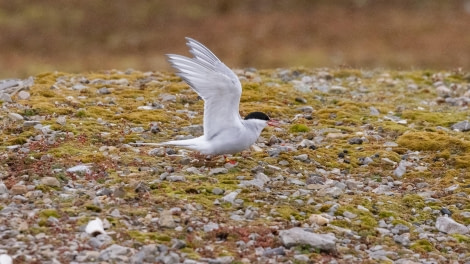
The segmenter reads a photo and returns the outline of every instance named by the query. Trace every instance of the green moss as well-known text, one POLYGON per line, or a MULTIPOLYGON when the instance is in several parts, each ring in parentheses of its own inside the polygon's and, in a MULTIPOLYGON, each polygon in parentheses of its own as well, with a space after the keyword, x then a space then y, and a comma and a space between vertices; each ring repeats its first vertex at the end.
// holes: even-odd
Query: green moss
POLYGON ((425 207, 424 199, 420 196, 416 194, 406 194, 402 199, 402 203, 406 206, 410 208, 412 208, 421 209, 425 207))
POLYGON ((411 243, 410 249, 411 249, 417 252, 422 253, 430 252, 434 250, 434 248, 431 242, 427 241, 429 240, 419 239, 421 240, 416 240, 412 245, 411 243))
POLYGON ((95 212, 101 212, 102 210, 101 208, 92 204, 88 204, 84 206, 86 207, 85 208, 88 210, 95 212))
POLYGON ((47 219, 48 218, 52 216, 53 217, 58 218, 60 217, 58 212, 54 209, 46 209, 39 212, 39 217, 47 219))
POLYGON ((296 133, 301 132, 308 132, 310 130, 309 127, 303 124, 296 124, 292 126, 291 125, 290 132, 296 133))
POLYGON ((60 188, 55 186, 49 186, 42 184, 38 184, 35 188, 36 190, 40 190, 45 193, 48 193, 54 191, 60 190, 60 188))
POLYGON ((157 232, 141 232, 137 230, 130 230, 127 232, 129 236, 136 240, 140 242, 156 241, 167 242, 171 241, 171 237, 168 236, 157 232))
POLYGON ((470 237, 465 235, 459 234, 452 234, 451 236, 455 238, 458 241, 456 242, 470 244, 470 237))
POLYGON ((397 142, 400 146, 405 147, 411 150, 424 151, 443 151, 448 150, 452 153, 460 153, 465 152, 470 150, 470 142, 461 140, 461 139, 451 136, 443 132, 430 132, 416 131, 403 134, 397 140, 397 142))

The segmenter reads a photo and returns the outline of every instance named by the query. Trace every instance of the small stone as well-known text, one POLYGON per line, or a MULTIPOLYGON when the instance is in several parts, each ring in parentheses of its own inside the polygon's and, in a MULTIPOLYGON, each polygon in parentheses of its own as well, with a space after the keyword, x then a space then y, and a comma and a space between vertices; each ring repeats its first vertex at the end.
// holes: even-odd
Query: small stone
POLYGON ((167 210, 165 210, 160 213, 160 217, 158 221, 158 223, 161 227, 166 228, 175 228, 176 226, 176 224, 172 215, 171 211, 167 210))
POLYGON ((392 233, 402 235, 400 234, 408 233, 410 230, 411 229, 407 226, 402 224, 398 224, 393 228, 392 229, 392 233))
POLYGON ((346 212, 343 212, 343 216, 350 219, 353 219, 357 217, 357 215, 348 211, 344 211, 346 212))
POLYGON ((451 95, 451 91, 448 87, 444 85, 441 85, 436 88, 436 90, 437 94, 442 97, 447 97, 451 95))
POLYGON ((444 215, 451 216, 452 214, 452 212, 447 208, 441 208, 440 212, 442 212, 440 213, 444 215))
POLYGON ((394 170, 394 174, 395 176, 400 178, 406 173, 406 169, 407 163, 405 160, 401 160, 398 167, 394 170))
POLYGON ((219 229, 219 225, 218 224, 213 222, 209 222, 209 223, 203 226, 203 229, 205 233, 209 232, 219 229))
POLYGON ((216 195, 220 195, 224 193, 224 190, 220 188, 216 187, 213 189, 212 188, 212 193, 216 195))
POLYGON ((470 122, 468 120, 464 120, 466 121, 463 121, 456 123, 451 126, 451 129, 455 131, 465 132, 470 130, 470 122))
POLYGON ((58 179, 54 177, 44 177, 42 178, 41 179, 41 183, 48 186, 55 187, 60 187, 61 185, 58 179))
POLYGON ((297 108, 297 111, 300 111, 306 113, 312 113, 314 110, 312 106, 304 106, 297 108))
POLYGON ((455 221, 451 217, 441 216, 436 219, 436 223, 435 225, 437 229, 441 232, 449 234, 461 234, 463 235, 469 233, 470 231, 468 227, 455 221))
POLYGON ((18 99, 22 100, 26 100, 30 99, 30 93, 26 91, 20 91, 18 94, 18 99))
POLYGON ((0 182, 0 195, 4 194, 8 194, 8 190, 5 184, 1 181, 0 182))
POLYGON ((303 103, 303 104, 307 103, 307 100, 305 98, 301 97, 296 97, 295 100, 296 102, 303 103))
POLYGON ((12 101, 11 96, 9 94, 5 93, 0 93, 0 101, 3 102, 11 103, 12 101))
POLYGON ((224 168, 214 168, 209 171, 209 176, 211 176, 219 174, 224 174, 228 173, 228 169, 224 168))
POLYGON ((375 107, 371 106, 370 108, 369 106, 370 114, 370 115, 375 116, 381 115, 380 114, 380 113, 375 107))
POLYGON ((280 240, 283 245, 288 248, 295 246, 302 245, 309 245, 313 248, 331 252, 335 251, 335 247, 336 237, 332 234, 319 234, 311 232, 305 231, 303 228, 296 227, 286 230, 281 230, 279 233, 280 240))
POLYGON ((341 94, 345 93, 347 90, 347 88, 337 85, 332 85, 334 86, 331 86, 329 91, 332 93, 341 94))
POLYGON ((22 195, 26 193, 27 193, 28 190, 26 186, 24 185, 13 185, 10 190, 11 194, 16 195, 22 195))
POLYGON ((408 233, 404 233, 406 234, 399 235, 395 235, 394 237, 394 241, 398 243, 403 245, 404 246, 409 246, 410 244, 410 237, 409 239, 410 234, 408 233))
POLYGON ((237 198, 238 193, 237 191, 233 191, 229 193, 222 198, 222 199, 224 202, 228 202, 233 204, 234 203, 236 196, 237 198))
POLYGON ((309 160, 308 154, 301 154, 297 156, 292 157, 295 159, 293 160, 298 160, 304 162, 310 161, 309 160))
POLYGON ((171 176, 167 176, 165 179, 171 182, 182 182, 186 181, 185 177, 182 175, 169 175, 171 176))
POLYGON ((309 218, 309 222, 313 224, 315 224, 319 226, 326 226, 329 222, 329 220, 321 215, 316 214, 312 214, 309 218))
POLYGON ((101 94, 109 94, 112 92, 106 87, 101 87, 103 88, 98 89, 98 93, 101 94))
POLYGON ((171 94, 168 94, 164 93, 166 94, 162 94, 158 97, 160 98, 162 102, 176 102, 176 96, 171 94))
POLYGON ((274 257, 272 256, 282 255, 282 256, 286 255, 285 248, 283 247, 278 247, 276 248, 272 248, 274 249, 269 248, 267 249, 263 252, 263 256, 268 257, 274 257))
POLYGON ((63 116, 59 116, 56 120, 56 124, 57 123, 63 126, 66 124, 66 116, 62 115, 63 116))
POLYGON ((20 121, 24 120, 24 117, 22 115, 15 113, 8 113, 8 117, 13 121, 20 121))
POLYGON ((350 144, 361 144, 363 143, 363 139, 362 138, 354 137, 348 140, 349 145, 350 144))
POLYGON ((114 244, 100 252, 99 259, 103 261, 115 260, 119 260, 120 255, 121 256, 126 256, 130 255, 133 251, 133 249, 115 244, 114 244))

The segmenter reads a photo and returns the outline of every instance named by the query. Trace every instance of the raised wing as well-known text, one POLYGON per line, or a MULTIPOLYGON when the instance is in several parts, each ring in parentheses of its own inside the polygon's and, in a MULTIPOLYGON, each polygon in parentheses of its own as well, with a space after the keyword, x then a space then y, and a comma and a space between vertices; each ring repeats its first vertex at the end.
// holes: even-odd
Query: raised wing
POLYGON ((239 105, 242 88, 239 80, 235 73, 219 60, 210 50, 200 43, 190 38, 186 38, 188 47, 195 58, 189 58, 184 56, 171 54, 167 55, 172 66, 178 71, 177 73, 186 83, 192 87, 205 102, 204 109, 204 135, 207 139, 211 139, 222 129, 237 126, 241 126, 241 118, 239 114, 239 105))

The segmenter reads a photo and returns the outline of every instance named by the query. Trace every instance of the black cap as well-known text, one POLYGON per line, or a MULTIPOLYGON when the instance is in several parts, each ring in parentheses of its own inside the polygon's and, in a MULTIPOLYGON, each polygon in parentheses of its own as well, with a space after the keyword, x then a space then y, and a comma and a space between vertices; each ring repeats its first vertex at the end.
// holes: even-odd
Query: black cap
POLYGON ((260 112, 251 112, 253 113, 249 113, 244 119, 244 120, 253 119, 258 119, 267 121, 271 119, 264 113, 260 112))

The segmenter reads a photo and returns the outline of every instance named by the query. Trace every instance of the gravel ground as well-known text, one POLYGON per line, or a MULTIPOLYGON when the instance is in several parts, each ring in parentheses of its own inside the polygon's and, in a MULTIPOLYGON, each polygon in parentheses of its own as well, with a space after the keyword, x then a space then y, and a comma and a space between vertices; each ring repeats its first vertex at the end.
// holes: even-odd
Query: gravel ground
POLYGON ((117 71, 77 74, 55 72, 42 74, 25 80, 0 80, 1 119, 0 174, 0 264, 6 263, 11 257, 14 263, 359 263, 470 263, 470 140, 469 129, 470 75, 462 71, 444 72, 414 71, 366 71, 351 69, 288 69, 266 70, 236 70, 245 89, 241 100, 242 115, 259 110, 280 121, 281 127, 265 129, 258 141, 250 150, 225 158, 221 156, 211 157, 176 148, 134 147, 132 142, 157 142, 194 137, 202 134, 203 103, 190 88, 173 75, 159 72, 117 71))

